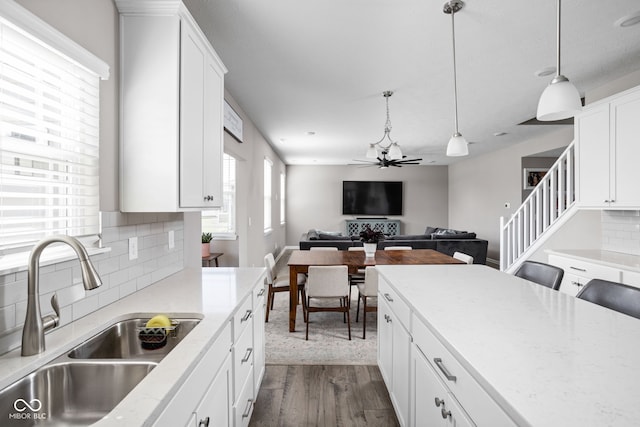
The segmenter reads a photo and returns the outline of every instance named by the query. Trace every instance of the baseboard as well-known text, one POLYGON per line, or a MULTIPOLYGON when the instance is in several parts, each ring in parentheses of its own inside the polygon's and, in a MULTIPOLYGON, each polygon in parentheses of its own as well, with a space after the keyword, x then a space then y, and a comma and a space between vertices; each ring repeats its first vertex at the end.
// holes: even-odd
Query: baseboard
POLYGON ((486 261, 486 265, 493 268, 498 269, 500 268, 500 264, 499 260, 494 259, 490 258, 487 258, 486 261))

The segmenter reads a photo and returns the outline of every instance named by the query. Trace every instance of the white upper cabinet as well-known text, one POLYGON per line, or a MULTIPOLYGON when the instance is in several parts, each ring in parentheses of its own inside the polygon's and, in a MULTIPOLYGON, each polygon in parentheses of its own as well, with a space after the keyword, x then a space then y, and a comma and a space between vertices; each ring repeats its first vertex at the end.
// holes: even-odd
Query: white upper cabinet
POLYGON ((224 76, 226 69, 193 18, 181 2, 139 2, 128 0, 115 0, 120 13, 120 83, 121 87, 120 130, 120 210, 126 212, 167 212, 196 210, 222 205, 222 167, 224 76))
POLYGON ((576 130, 578 161, 577 198, 579 206, 590 208, 627 209, 640 207, 640 189, 637 185, 637 160, 640 155, 640 87, 585 108, 576 121, 576 130))

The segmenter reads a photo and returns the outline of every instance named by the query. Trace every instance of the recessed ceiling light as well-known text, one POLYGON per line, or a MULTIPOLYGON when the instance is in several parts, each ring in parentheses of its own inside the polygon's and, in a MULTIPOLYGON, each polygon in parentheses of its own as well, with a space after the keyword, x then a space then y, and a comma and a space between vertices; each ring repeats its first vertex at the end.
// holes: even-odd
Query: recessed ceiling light
POLYGON ((286 138, 280 138, 280 142, 284 143, 285 142, 287 141, 286 138))
POLYGON ((495 132, 493 135, 497 137, 503 136, 507 134, 506 132, 495 132))
POLYGON ((313 131, 309 131, 305 133, 310 136, 316 135, 315 134, 315 132, 313 131))
POLYGON ((640 23, 640 11, 637 11, 637 12, 624 16, 616 21, 613 25, 617 27, 624 28, 629 27, 637 24, 640 23))
POLYGON ((553 74, 557 71, 556 70, 555 66, 550 66, 539 70, 534 73, 535 76, 539 77, 543 77, 548 76, 553 74))

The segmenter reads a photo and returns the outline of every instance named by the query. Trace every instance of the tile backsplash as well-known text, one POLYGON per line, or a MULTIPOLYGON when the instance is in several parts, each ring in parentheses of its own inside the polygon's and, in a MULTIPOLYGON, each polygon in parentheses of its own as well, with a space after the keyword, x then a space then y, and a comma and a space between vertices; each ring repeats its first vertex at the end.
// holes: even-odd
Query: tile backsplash
POLYGON ((602 213, 601 223, 602 231, 602 248, 605 250, 626 253, 636 255, 640 255, 640 211, 624 211, 604 210, 602 213))
MULTIPOLYGON (((61 325, 67 324, 183 269, 183 242, 184 228, 183 215, 179 213, 138 213, 102 212, 102 245, 111 251, 90 256, 103 282, 103 286, 86 292, 82 284, 79 262, 75 259, 41 267, 39 273, 40 303, 43 316, 52 312, 50 301, 53 293, 57 292, 61 311, 60 316, 61 325), (130 237, 138 237, 138 258, 130 261, 128 242, 130 237), (171 230, 174 234, 175 246, 169 249, 168 235, 171 230)), ((0 355, 20 346, 22 329, 26 312, 27 286, 27 271, 0 275, 0 355)))

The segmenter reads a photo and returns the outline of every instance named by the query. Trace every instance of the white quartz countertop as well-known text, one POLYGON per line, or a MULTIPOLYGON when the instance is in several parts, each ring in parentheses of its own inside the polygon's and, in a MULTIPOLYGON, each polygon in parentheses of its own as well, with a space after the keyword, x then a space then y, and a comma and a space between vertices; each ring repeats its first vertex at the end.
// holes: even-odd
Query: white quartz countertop
POLYGON ((640 362, 640 320, 619 313, 481 265, 459 266, 377 266, 380 273, 479 383, 519 426, 640 426, 640 362))
POLYGON ((640 272, 640 256, 624 253, 609 251, 594 249, 567 249, 561 250, 557 249, 555 250, 546 250, 547 254, 552 254, 590 262, 616 268, 640 272))
POLYGON ((116 407, 108 416, 94 425, 102 427, 111 426, 124 426, 128 427, 150 425, 186 378, 229 320, 240 302, 249 297, 257 284, 263 282, 264 268, 195 268, 181 271, 63 327, 57 328, 45 335, 46 351, 38 356, 21 357, 19 348, 0 357, 0 390, 48 361, 52 360, 116 321, 142 314, 164 313, 171 317, 187 317, 193 314, 202 315, 202 320, 116 407))

